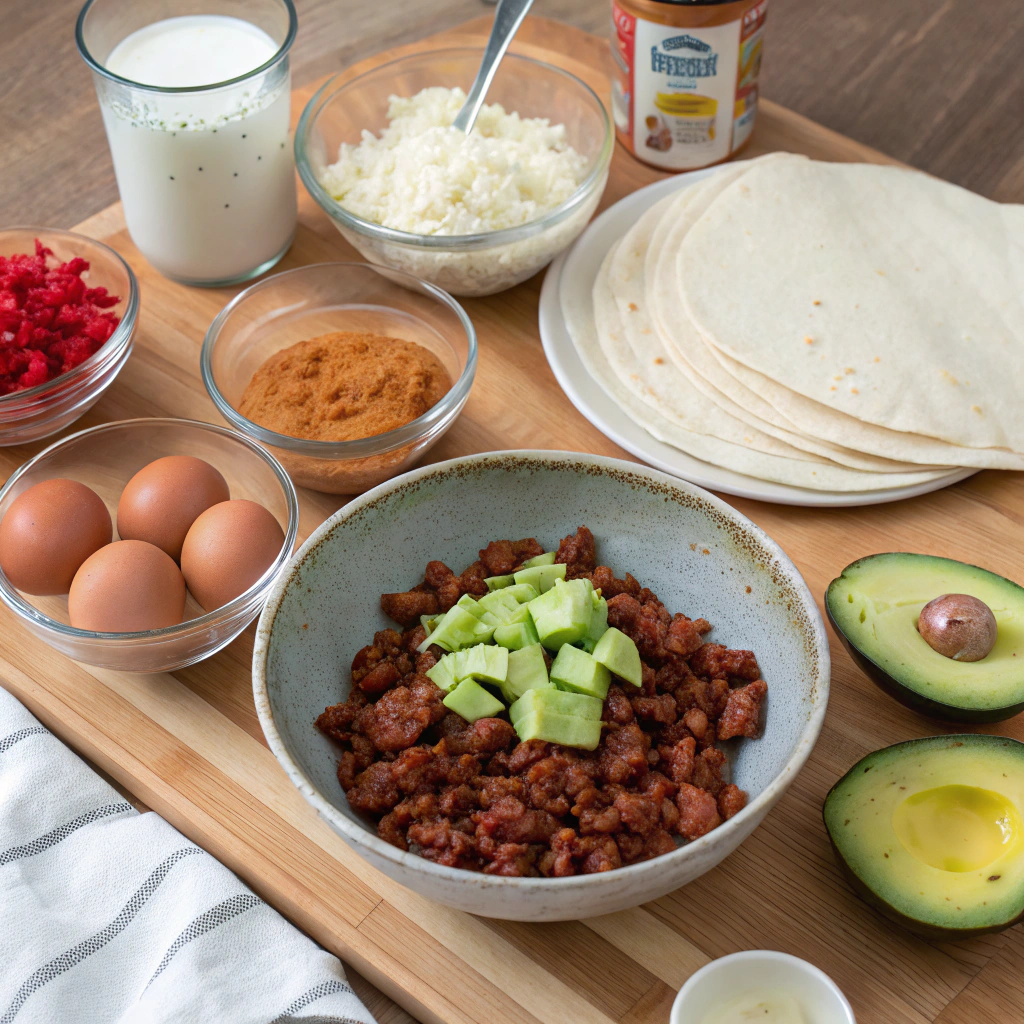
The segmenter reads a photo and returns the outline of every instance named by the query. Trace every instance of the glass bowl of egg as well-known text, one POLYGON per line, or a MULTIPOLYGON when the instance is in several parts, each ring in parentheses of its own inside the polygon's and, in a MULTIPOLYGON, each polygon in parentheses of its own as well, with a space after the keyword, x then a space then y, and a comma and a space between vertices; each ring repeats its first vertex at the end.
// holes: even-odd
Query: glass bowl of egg
POLYGON ((460 304, 442 290, 401 272, 364 263, 334 262, 308 265, 269 276, 236 296, 213 321, 205 336, 200 361, 203 382, 218 410, 230 425, 262 444, 278 458, 297 486, 332 494, 358 494, 412 467, 449 429, 465 405, 474 380, 477 363, 477 340, 472 322, 460 304))
POLYGON ((108 423, 70 435, 41 452, 12 475, 0 491, 0 597, 28 630, 71 659, 102 668, 147 673, 177 670, 205 659, 231 642, 260 612, 271 584, 290 558, 299 525, 295 487, 277 460, 257 443, 227 428, 189 420, 154 418, 108 423))
POLYGON ((608 111, 592 87, 568 71, 519 54, 508 54, 500 64, 475 126, 468 135, 450 127, 481 64, 482 48, 452 48, 404 56, 354 77, 343 73, 330 80, 314 95, 302 113, 295 137, 296 162, 304 185, 344 237, 367 260, 413 274, 458 296, 482 296, 505 290, 532 276, 577 239, 597 207, 607 180, 614 139, 608 111))

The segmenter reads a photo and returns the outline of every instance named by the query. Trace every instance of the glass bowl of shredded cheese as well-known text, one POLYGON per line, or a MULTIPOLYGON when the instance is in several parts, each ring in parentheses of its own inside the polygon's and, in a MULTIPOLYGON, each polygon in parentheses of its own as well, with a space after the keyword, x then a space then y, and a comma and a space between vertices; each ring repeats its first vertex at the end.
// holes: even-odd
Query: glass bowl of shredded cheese
POLYGON ((592 216, 606 184, 614 139, 605 106, 589 86, 566 70, 514 53, 503 60, 473 131, 467 135, 451 127, 481 60, 482 50, 461 47, 403 57, 345 81, 344 73, 325 84, 305 107, 295 136, 296 161, 305 186, 343 235, 367 260, 415 275, 458 296, 481 296, 503 291, 532 276, 574 241, 592 216))

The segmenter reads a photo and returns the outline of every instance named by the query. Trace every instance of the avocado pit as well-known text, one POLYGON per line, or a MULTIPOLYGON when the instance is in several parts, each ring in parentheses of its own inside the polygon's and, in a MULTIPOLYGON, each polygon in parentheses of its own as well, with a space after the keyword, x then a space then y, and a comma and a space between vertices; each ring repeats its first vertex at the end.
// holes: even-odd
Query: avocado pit
POLYGON ((995 646, 998 629, 995 618, 989 606, 979 599, 969 594, 943 594, 926 604, 920 614, 917 625, 918 632, 933 650, 947 658, 962 662, 976 662, 985 658, 995 646))

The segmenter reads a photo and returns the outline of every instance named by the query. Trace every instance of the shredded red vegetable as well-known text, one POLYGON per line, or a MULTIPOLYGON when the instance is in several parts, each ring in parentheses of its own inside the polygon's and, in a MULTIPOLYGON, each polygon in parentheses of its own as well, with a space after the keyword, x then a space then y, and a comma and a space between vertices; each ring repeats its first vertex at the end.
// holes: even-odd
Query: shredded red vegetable
POLYGON ((104 287, 88 288, 80 276, 89 268, 89 262, 79 257, 53 266, 46 262, 55 255, 37 239, 34 253, 0 257, 0 396, 46 383, 78 366, 101 348, 114 332, 121 320, 115 313, 103 312, 121 301, 104 287))

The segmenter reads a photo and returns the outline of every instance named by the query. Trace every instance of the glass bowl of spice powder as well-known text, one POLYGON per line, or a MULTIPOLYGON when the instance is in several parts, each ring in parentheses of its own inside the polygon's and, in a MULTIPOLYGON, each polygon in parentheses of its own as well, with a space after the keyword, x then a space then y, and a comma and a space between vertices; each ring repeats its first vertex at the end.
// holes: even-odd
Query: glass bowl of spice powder
POLYGON ((310 265, 276 274, 241 292, 213 321, 202 344, 201 367, 204 384, 221 414, 234 427, 263 444, 282 462, 296 485, 327 493, 358 494, 410 468, 451 426, 467 400, 477 365, 477 342, 472 322, 457 301, 443 291, 405 273, 368 264, 335 262, 310 265))

